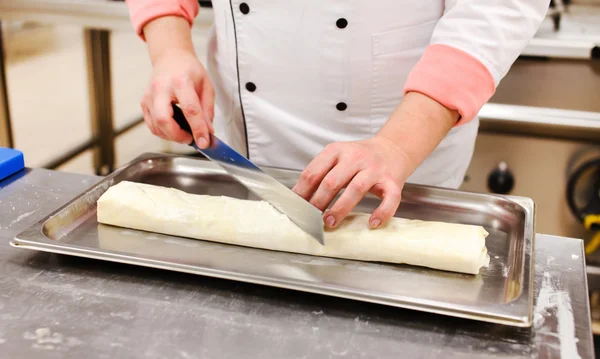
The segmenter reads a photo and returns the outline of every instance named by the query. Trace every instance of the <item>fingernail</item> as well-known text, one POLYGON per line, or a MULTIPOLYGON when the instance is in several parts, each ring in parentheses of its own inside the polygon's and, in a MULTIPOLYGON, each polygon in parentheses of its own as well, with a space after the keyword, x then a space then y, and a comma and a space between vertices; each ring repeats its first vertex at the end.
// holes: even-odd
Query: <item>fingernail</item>
POLYGON ((371 221, 371 227, 374 228, 378 228, 381 223, 382 222, 378 219, 375 219, 371 221))
POLYGON ((198 140, 198 145, 200 148, 204 148, 207 147, 208 143, 208 142, 205 138, 201 138, 199 139, 198 140))
POLYGON ((335 217, 331 215, 329 215, 328 217, 327 215, 325 222, 327 226, 332 228, 335 224, 335 217))

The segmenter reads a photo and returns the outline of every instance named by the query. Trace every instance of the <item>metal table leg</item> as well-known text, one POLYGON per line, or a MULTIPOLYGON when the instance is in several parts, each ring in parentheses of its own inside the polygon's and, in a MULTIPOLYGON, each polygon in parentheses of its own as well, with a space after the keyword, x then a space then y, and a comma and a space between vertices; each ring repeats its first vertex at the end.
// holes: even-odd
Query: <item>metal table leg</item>
POLYGON ((115 160, 111 82, 109 37, 111 33, 107 30, 85 29, 85 36, 86 58, 87 65, 90 106, 90 113, 92 136, 99 139, 97 148, 94 154, 94 167, 98 175, 105 175, 113 171, 115 166, 115 160))
POLYGON ((3 39, 2 24, 0 21, 0 147, 13 147, 14 145, 11 126, 11 121, 9 109, 9 105, 7 91, 5 59, 4 43, 3 39))

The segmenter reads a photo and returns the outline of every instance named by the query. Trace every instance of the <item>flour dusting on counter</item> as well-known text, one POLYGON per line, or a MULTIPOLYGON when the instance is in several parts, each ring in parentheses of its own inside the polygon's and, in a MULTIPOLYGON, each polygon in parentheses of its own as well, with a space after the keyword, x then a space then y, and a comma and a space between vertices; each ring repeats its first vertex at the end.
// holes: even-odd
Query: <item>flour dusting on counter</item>
MULTIPOLYGON (((11 228, 13 225, 28 217, 36 212, 37 212, 37 210, 33 210, 35 211, 28 212, 20 215, 14 220, 10 222, 6 228, 7 229, 11 228)), ((14 206, 13 209, 14 211, 14 206)))
POLYGON ((577 347, 578 340, 575 335, 575 325, 571 300, 568 292, 556 289, 559 287, 553 282, 551 274, 545 271, 538 299, 534 309, 533 323, 535 330, 542 334, 549 336, 555 336, 559 341, 561 358, 581 359, 577 347), (557 322, 556 327, 558 334, 552 332, 552 329, 546 327, 546 317, 552 316, 553 312, 555 313, 557 322))

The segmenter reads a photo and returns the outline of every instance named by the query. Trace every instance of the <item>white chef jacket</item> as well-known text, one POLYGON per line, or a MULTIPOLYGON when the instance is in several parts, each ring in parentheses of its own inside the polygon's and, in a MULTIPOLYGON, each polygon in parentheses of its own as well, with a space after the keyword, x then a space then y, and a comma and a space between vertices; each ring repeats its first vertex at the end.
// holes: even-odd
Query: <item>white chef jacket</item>
MULTIPOLYGON (((549 0, 366 0, 342 1, 302 0, 213 0, 214 26, 210 34, 207 67, 216 92, 214 126, 218 136, 259 165, 302 170, 328 143, 369 139, 382 127, 407 91, 418 91, 459 112, 461 120, 410 177, 407 182, 455 188, 461 185, 472 155, 479 122, 476 115, 540 25, 548 8, 549 0)), ((191 0, 128 0, 134 25, 143 39, 143 25, 157 16, 180 15, 192 22, 198 11, 196 2, 191 0)))

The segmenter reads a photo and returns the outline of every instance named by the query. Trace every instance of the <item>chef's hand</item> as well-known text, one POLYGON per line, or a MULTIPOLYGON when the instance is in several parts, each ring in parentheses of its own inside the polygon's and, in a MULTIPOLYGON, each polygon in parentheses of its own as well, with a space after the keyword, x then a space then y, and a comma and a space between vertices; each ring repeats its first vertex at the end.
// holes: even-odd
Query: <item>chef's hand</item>
POLYGON ((191 136, 180 128, 173 118, 172 103, 178 103, 190 125, 196 144, 201 148, 206 148, 209 144, 209 135, 214 132, 212 121, 214 112, 214 90, 208 74, 194 53, 189 25, 186 20, 173 16, 159 18, 147 24, 144 28, 144 33, 148 46, 153 68, 151 82, 146 91, 141 103, 145 123, 153 134, 165 139, 187 144, 192 142, 191 136))
POLYGON ((406 169, 412 167, 408 164, 410 160, 400 147, 385 137, 376 136, 370 139, 359 141, 334 143, 327 146, 304 170, 299 181, 294 188, 295 192, 323 211, 328 208, 336 195, 344 188, 344 192, 328 211, 324 212, 324 220, 326 225, 331 228, 335 228, 365 196, 369 192, 383 199, 380 206, 373 212, 369 221, 371 227, 375 228, 392 217, 400 204, 402 188, 408 175, 406 169))
POLYGON ((458 112, 447 108, 425 95, 414 92, 409 92, 376 136, 368 140, 334 143, 328 146, 308 164, 293 190, 324 212, 324 221, 327 227, 334 228, 341 222, 368 192, 382 198, 381 204, 372 214, 369 221, 371 227, 376 228, 391 218, 398 208, 401 198, 401 191, 406 180, 436 147, 455 124, 459 117, 458 112), (333 205, 329 207, 334 198, 344 188, 344 192, 333 205))

